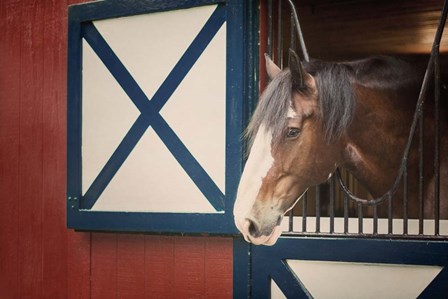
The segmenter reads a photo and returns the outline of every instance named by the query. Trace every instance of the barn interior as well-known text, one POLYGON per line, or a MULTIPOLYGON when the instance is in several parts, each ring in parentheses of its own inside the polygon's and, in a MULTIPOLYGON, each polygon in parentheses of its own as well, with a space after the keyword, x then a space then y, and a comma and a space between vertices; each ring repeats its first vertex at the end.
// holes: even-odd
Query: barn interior
MULTIPOLYGON (((328 61, 342 61, 359 59, 376 55, 392 55, 419 65, 425 68, 428 62, 437 28, 441 15, 443 1, 431 0, 427 1, 405 0, 383 1, 361 0, 294 0, 295 5, 308 52, 311 59, 318 59, 328 61)), ((269 53, 278 65, 286 68, 288 61, 288 48, 294 48, 303 58, 297 38, 291 34, 293 18, 288 1, 284 0, 261 1, 260 18, 260 53, 269 53)), ((334 212, 336 217, 344 214, 343 192, 336 186, 328 183, 309 191, 305 208, 303 201, 296 206, 291 214, 297 216, 305 214, 310 215, 327 216, 331 213, 329 207, 330 193, 335 192, 334 212)), ((440 51, 441 93, 447 93, 448 63, 448 32, 446 29, 441 40, 440 51)), ((360 197, 373 198, 348 172, 343 172, 343 177, 354 193, 360 197)), ((354 202, 348 201, 349 217, 358 217, 359 209, 354 202)), ((260 61, 260 80, 262 89, 267 82, 262 61, 260 61)), ((371 207, 363 207, 364 218, 373 214, 371 207)), ((442 110, 448 106, 442 101, 442 110)))

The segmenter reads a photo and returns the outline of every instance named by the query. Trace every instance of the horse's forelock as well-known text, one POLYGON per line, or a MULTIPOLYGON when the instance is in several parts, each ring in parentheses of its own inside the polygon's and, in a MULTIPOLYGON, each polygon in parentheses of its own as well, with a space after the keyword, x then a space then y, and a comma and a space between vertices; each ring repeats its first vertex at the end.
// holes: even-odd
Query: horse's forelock
MULTIPOLYGON (((329 143, 334 141, 343 134, 351 123, 354 115, 356 102, 354 92, 350 80, 350 70, 348 66, 342 64, 328 63, 317 61, 306 65, 306 69, 311 72, 316 81, 316 86, 318 94, 319 112, 323 126, 323 133, 326 139, 329 143)), ((248 150, 250 151, 251 146, 256 135, 262 124, 264 128, 272 133, 272 140, 278 140, 278 138, 283 131, 287 121, 286 115, 291 104, 292 92, 292 83, 290 70, 286 69, 276 76, 270 83, 263 93, 257 107, 247 128, 245 134, 248 141, 248 150)), ((298 91, 307 97, 309 90, 298 91)))
POLYGON ((261 96, 260 100, 246 131, 246 138, 248 139, 249 149, 252 144, 255 137, 262 124, 265 130, 272 132, 272 137, 275 141, 281 133, 282 133, 287 120, 286 118, 287 112, 291 104, 292 92, 292 83, 290 70, 286 69, 277 75, 269 84, 261 96))

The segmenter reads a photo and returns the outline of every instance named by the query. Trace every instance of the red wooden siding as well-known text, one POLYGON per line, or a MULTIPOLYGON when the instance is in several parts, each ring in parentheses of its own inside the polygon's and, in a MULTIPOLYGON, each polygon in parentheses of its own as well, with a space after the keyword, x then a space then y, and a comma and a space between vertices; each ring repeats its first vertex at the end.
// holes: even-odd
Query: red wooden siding
POLYGON ((0 209, 0 298, 73 298, 230 298, 232 294, 232 238, 152 236, 122 234, 80 233, 66 229, 65 205, 66 155, 66 57, 67 5, 82 1, 40 0, 1 0, 0 6, 0 209))

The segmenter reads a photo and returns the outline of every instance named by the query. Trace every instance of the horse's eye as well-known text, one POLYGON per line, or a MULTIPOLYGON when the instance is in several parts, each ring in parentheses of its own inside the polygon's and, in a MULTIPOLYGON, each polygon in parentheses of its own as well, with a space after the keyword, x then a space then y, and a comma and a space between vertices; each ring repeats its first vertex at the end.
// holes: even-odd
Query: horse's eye
POLYGON ((292 127, 288 128, 288 131, 286 135, 286 138, 291 139, 297 138, 298 137, 300 133, 300 129, 299 128, 295 128, 292 127))

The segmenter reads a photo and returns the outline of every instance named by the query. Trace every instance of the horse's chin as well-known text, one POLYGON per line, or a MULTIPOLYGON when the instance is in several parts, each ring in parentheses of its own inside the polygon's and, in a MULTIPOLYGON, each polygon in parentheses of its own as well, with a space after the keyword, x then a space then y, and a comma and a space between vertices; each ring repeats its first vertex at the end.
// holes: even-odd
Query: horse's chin
POLYGON ((280 226, 276 226, 273 230, 271 234, 268 236, 253 237, 248 235, 244 234, 244 237, 246 241, 254 244, 255 245, 260 245, 271 246, 275 244, 280 236, 282 232, 282 228, 280 226))

